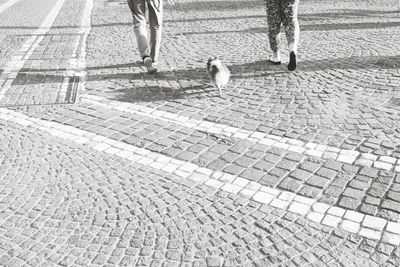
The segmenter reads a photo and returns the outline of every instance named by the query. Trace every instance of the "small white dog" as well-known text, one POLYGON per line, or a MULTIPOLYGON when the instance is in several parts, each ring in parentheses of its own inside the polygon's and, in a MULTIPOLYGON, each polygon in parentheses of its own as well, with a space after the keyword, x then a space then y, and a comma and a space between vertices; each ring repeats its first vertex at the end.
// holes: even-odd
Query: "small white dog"
POLYGON ((207 65, 207 72, 213 85, 219 90, 219 95, 222 96, 222 91, 224 87, 228 84, 230 77, 230 72, 228 68, 216 57, 212 58, 211 56, 208 60, 207 65))

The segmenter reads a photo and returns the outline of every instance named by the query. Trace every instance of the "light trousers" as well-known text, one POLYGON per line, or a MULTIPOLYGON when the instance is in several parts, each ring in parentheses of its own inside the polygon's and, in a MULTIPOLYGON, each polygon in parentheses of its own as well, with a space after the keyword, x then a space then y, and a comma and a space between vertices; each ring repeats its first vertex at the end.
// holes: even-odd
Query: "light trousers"
POLYGON ((162 31, 163 7, 163 0, 128 0, 128 4, 132 13, 133 17, 134 32, 136 37, 139 53, 142 58, 150 56, 153 62, 157 62, 159 55, 161 43, 162 31), (146 18, 146 11, 148 11, 149 21, 150 39, 148 34, 146 18))

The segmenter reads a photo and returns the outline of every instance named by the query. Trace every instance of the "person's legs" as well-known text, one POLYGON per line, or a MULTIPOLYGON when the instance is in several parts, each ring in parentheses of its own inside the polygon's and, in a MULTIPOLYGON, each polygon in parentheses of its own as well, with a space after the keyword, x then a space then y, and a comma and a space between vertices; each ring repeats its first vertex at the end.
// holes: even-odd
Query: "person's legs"
POLYGON ((285 29, 286 36, 288 44, 290 51, 290 57, 289 61, 288 68, 291 71, 295 70, 297 66, 296 60, 297 56, 297 52, 300 32, 298 19, 297 17, 299 0, 283 0, 282 3, 283 4, 282 9, 282 22, 285 29))
POLYGON ((159 55, 161 43, 162 33, 163 8, 163 0, 151 0, 148 2, 149 12, 150 34, 150 55, 154 63, 157 63, 159 55))
POLYGON ((139 52, 142 59, 144 60, 145 58, 150 56, 149 42, 148 39, 146 19, 145 15, 146 9, 146 0, 128 0, 128 4, 131 10, 133 18, 134 31, 137 42, 139 52))
POLYGON ((266 0, 267 17, 268 27, 268 34, 270 47, 273 53, 273 56, 269 60, 278 64, 280 63, 279 45, 280 43, 280 29, 281 25, 280 8, 280 0, 266 0))

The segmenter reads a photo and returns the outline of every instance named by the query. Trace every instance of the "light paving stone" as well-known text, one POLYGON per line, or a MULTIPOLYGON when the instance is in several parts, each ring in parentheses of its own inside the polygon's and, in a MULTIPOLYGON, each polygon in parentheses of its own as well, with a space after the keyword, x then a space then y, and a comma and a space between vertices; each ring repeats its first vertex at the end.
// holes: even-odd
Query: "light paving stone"
MULTIPOLYGON (((151 152, 144 157, 146 157, 152 159, 154 161, 156 161, 157 157, 158 159, 158 154, 153 152, 151 152)), ((185 163, 181 162, 179 162, 175 165, 182 165, 185 163)))
POLYGON ((116 154, 118 156, 123 158, 127 158, 133 154, 134 153, 124 150, 122 150, 116 154))
POLYGON ((290 203, 290 202, 285 201, 275 198, 270 204, 271 206, 285 210, 286 210, 290 203))
POLYGON ((151 113, 151 114, 155 116, 163 117, 164 113, 165 114, 167 113, 164 111, 156 110, 151 113))
POLYGON ((319 222, 320 224, 323 218, 324 218, 324 214, 317 212, 311 212, 307 215, 307 219, 308 219, 319 224, 319 222))
POLYGON ((350 210, 347 210, 344 216, 344 218, 358 223, 361 223, 361 220, 362 222, 365 216, 364 214, 350 210))
MULTIPOLYGON (((166 165, 165 166, 162 170, 167 172, 172 173, 177 170, 180 166, 179 165, 175 165, 175 164, 170 163, 166 165)), ((191 174, 193 175, 189 177, 192 177, 194 175, 200 176, 202 175, 196 174, 191 174)))
POLYGON ((76 143, 80 144, 84 144, 89 142, 90 140, 90 139, 83 137, 80 138, 75 140, 76 143))
POLYGON ((241 131, 236 133, 232 136, 236 138, 244 139, 248 138, 250 134, 247 132, 241 131))
POLYGON ((237 194, 240 190, 244 189, 241 187, 233 184, 227 183, 225 183, 222 187, 221 189, 230 193, 237 194))
POLYGON ((255 132, 251 134, 250 137, 254 138, 259 140, 265 138, 266 134, 264 133, 259 132, 255 132))
POLYGON ((116 142, 118 143, 114 143, 112 146, 116 148, 125 150, 125 147, 130 145, 127 144, 122 142, 116 142))
POLYGON ((270 194, 263 192, 259 191, 253 196, 253 200, 257 201, 257 202, 265 204, 269 204, 274 198, 274 196, 270 194))
MULTIPOLYGON (((54 136, 57 137, 62 135, 63 133, 62 131, 55 129, 49 129, 48 132, 49 133, 54 136)), ((48 129, 42 129, 46 131, 48 129)), ((102 151, 105 149, 101 150, 102 151)))
POLYGON ((386 231, 396 234, 399 234, 400 236, 400 223, 394 222, 388 222, 387 226, 386 227, 386 231))
POLYGON ((121 152, 121 150, 114 147, 110 147, 106 149, 105 148, 104 152, 112 155, 116 155, 117 153, 121 152))
MULTIPOLYGON (((150 163, 149 166, 155 169, 160 170, 165 166, 165 163, 162 163, 154 161, 150 163)), ((179 177, 183 177, 185 178, 189 175, 190 175, 190 173, 182 172, 178 170, 173 173, 179 176, 179 177)))
POLYGON ((338 154, 333 152, 324 152, 323 156, 321 157, 324 159, 336 159, 338 156, 338 154))
POLYGON ((309 156, 321 158, 323 154, 323 152, 321 151, 315 150, 309 149, 311 150, 307 150, 306 149, 305 154, 309 156))
POLYGON ((109 145, 113 146, 117 143, 119 142, 117 141, 112 139, 106 138, 108 139, 104 139, 102 142, 109 144, 109 145))
POLYGON ((363 227, 362 226, 358 233, 358 235, 362 236, 363 237, 371 239, 378 240, 381 238, 381 232, 376 230, 371 229, 363 227))
POLYGON ((376 161, 378 158, 378 156, 370 153, 363 153, 362 152, 361 157, 372 161, 376 161))
POLYGON ((315 201, 314 199, 301 196, 297 195, 294 199, 295 201, 309 205, 312 205, 315 201))
POLYGON ((130 161, 135 163, 143 158, 143 156, 136 154, 133 155, 128 157, 127 159, 130 160, 130 161))
POLYGON ((219 179, 220 181, 225 182, 232 183, 236 178, 236 176, 230 174, 224 173, 219 179))
POLYGON ((220 188, 225 184, 215 179, 210 179, 206 181, 205 184, 205 185, 215 188, 219 189, 220 188))
POLYGON ((361 158, 359 159, 354 163, 357 165, 359 165, 367 167, 372 167, 372 166, 374 162, 374 161, 366 159, 361 158))
POLYGON ((310 142, 306 144, 305 147, 307 150, 314 150, 318 145, 318 144, 310 142))
POLYGON ((205 181, 209 180, 209 177, 201 174, 195 173, 193 173, 187 178, 197 183, 204 183, 205 181))
POLYGON ((331 215, 325 215, 324 220, 323 218, 322 224, 324 224, 324 225, 336 228, 340 223, 342 219, 339 217, 338 217, 331 215))
POLYGON ((353 150, 343 149, 341 150, 340 150, 339 154, 344 155, 351 155, 357 157, 361 154, 360 153, 356 151, 353 150))
POLYGON ((225 173, 218 171, 214 171, 216 172, 213 172, 211 176, 212 178, 217 179, 219 180, 224 174, 225 173))
POLYGON ((318 145, 315 149, 315 150, 324 152, 327 148, 327 146, 325 145, 318 145))
POLYGON ((396 172, 400 172, 400 165, 397 165, 394 170, 396 172))
POLYGON ((267 137, 274 140, 279 141, 283 140, 284 138, 281 137, 276 135, 267 135, 267 137))
POLYGON ((392 164, 392 165, 396 163, 397 159, 393 157, 385 156, 381 156, 379 159, 379 161, 386 163, 392 164))
POLYGON ((327 204, 323 203, 316 202, 318 203, 313 204, 312 206, 312 210, 316 212, 323 213, 324 213, 331 207, 327 204))
POLYGON ((294 213, 300 214, 304 216, 305 215, 309 212, 310 208, 310 206, 306 204, 296 202, 292 202, 288 210, 294 213))
POLYGON ((330 207, 327 212, 327 213, 338 217, 341 217, 345 214, 346 210, 342 209, 344 208, 334 207, 330 207))
POLYGON ((228 132, 233 134, 239 131, 239 129, 238 128, 230 127, 226 127, 224 130, 224 132, 228 132))
POLYGON ((290 202, 292 202, 292 201, 296 196, 296 194, 289 192, 285 192, 287 191, 283 192, 279 195, 279 199, 290 202))
POLYGON ((279 148, 286 150, 290 147, 290 145, 280 142, 275 143, 273 146, 279 148))
POLYGON ((294 139, 288 139, 287 143, 291 145, 302 147, 304 146, 304 142, 300 140, 294 139))
MULTIPOLYGON (((182 178, 188 178, 192 173, 187 172, 183 171, 182 171, 178 169, 173 173, 182 178)), ((157 170, 158 169, 161 170, 165 165, 165 163, 155 162, 154 163, 153 161, 152 166, 158 166, 157 170)))
POLYGON ((243 187, 247 187, 246 186, 249 182, 249 180, 239 177, 237 177, 233 182, 233 184, 237 185, 243 188, 243 187))
POLYGON ((375 163, 374 161, 373 167, 377 168, 378 169, 388 170, 392 169, 393 165, 388 163, 377 161, 375 163))
POLYGON ((387 223, 387 220, 380 218, 368 215, 367 214, 364 218, 364 219, 362 222, 362 226, 365 227, 381 231, 383 230, 387 223))
POLYGON ((306 149, 303 147, 295 145, 293 145, 289 147, 288 150, 294 152, 302 154, 306 149))
MULTIPOLYGON (((150 165, 153 161, 154 163, 154 160, 150 158, 146 157, 142 157, 142 159, 138 160, 137 163, 139 164, 146 165, 150 165)), ((177 167, 173 169, 174 170, 170 172, 172 172, 176 170, 177 168, 177 167)))
MULTIPOLYGON (((207 132, 215 134, 220 134, 224 131, 220 128, 214 127, 213 128, 209 128, 208 127, 207 132)), ((188 127, 187 125, 185 125, 186 127, 190 128, 192 127, 188 127)))
POLYGON ((382 240, 383 242, 391 244, 395 246, 399 246, 400 244, 400 236, 399 234, 395 234, 386 232, 384 232, 382 238, 382 240))
POLYGON ((195 171, 198 167, 197 165, 189 163, 186 163, 182 165, 182 167, 181 165, 179 169, 183 171, 190 172, 191 172, 195 171))
POLYGON ((107 138, 103 136, 97 135, 95 136, 91 139, 91 140, 99 142, 102 142, 108 139, 109 138, 107 138))
POLYGON ((170 162, 171 158, 168 157, 163 155, 159 155, 156 160, 157 161, 162 163, 166 163, 170 162))
POLYGON ((268 138, 263 138, 265 139, 262 139, 258 142, 261 144, 268 146, 272 146, 277 143, 276 142, 276 141, 272 139, 268 138))
POLYGON ((266 186, 261 186, 260 189, 261 191, 265 192, 274 196, 278 196, 281 192, 282 191, 266 186))
POLYGON ((196 167, 195 170, 195 172, 203 174, 207 176, 211 176, 213 172, 212 171, 212 170, 202 167, 199 168, 197 165, 193 164, 192 165, 196 167))
POLYGON ((250 181, 249 184, 247 184, 246 188, 254 191, 257 191, 262 187, 261 184, 258 183, 253 181, 250 181))
POLYGON ((356 233, 358 232, 360 228, 360 224, 353 221, 347 220, 343 220, 340 225, 340 228, 344 230, 352 233, 356 233))
POLYGON ((244 189, 243 189, 239 192, 239 196, 240 195, 244 197, 249 198, 253 197, 253 195, 257 192, 246 188, 244 189))
POLYGON ((340 154, 337 159, 337 161, 350 164, 354 163, 356 159, 356 157, 352 155, 346 155, 340 154))
POLYGON ((151 152, 143 148, 136 148, 134 152, 137 154, 144 156, 150 153, 151 152))

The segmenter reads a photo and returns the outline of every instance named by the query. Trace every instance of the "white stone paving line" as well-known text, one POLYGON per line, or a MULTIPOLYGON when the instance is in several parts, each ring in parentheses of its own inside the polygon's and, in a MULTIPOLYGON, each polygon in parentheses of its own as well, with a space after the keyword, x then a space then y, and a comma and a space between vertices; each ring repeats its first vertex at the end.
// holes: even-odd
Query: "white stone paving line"
POLYGON ((51 10, 42 23, 39 28, 34 31, 29 39, 22 44, 21 48, 17 50, 5 67, 0 77, 0 102, 10 88, 14 80, 17 76, 19 72, 23 67, 26 61, 31 55, 34 51, 39 45, 45 36, 45 35, 50 29, 64 4, 65 0, 58 0, 51 10))
POLYGON ((5 10, 9 8, 19 1, 20 0, 10 0, 6 2, 0 6, 0 14, 5 11, 5 10))
POLYGON ((87 76, 86 69, 86 58, 87 38, 90 33, 91 29, 91 16, 94 5, 93 0, 87 0, 85 6, 82 19, 81 25, 78 33, 82 35, 82 39, 77 41, 74 45, 74 49, 77 56, 76 58, 71 58, 68 63, 67 72, 67 76, 75 76, 80 78, 78 85, 78 93, 85 91, 85 84, 87 76))
POLYGON ((38 119, 11 110, 0 108, 0 119, 19 124, 25 127, 29 126, 43 131, 60 138, 72 141, 78 144, 83 144, 98 151, 117 156, 136 163, 174 174, 183 179, 189 179, 195 182, 253 199, 254 201, 301 215, 312 221, 324 225, 341 229, 371 239, 379 240, 396 246, 400 245, 400 223, 391 222, 385 219, 368 215, 318 202, 311 198, 301 196, 288 192, 264 186, 258 183, 244 178, 198 166, 192 163, 183 161, 118 141, 70 126, 59 123, 38 119))
POLYGON ((177 124, 192 129, 203 131, 208 133, 219 134, 230 137, 247 140, 257 143, 303 154, 308 156, 325 159, 333 159, 342 163, 355 164, 361 166, 372 167, 383 170, 400 172, 400 159, 386 156, 381 156, 369 153, 361 153, 357 151, 338 148, 337 147, 322 145, 310 142, 306 143, 300 140, 273 135, 255 131, 250 131, 222 124, 202 120, 198 120, 168 112, 158 110, 130 103, 115 101, 94 95, 82 94, 80 97, 82 101, 93 104, 116 110, 140 115, 177 124))

